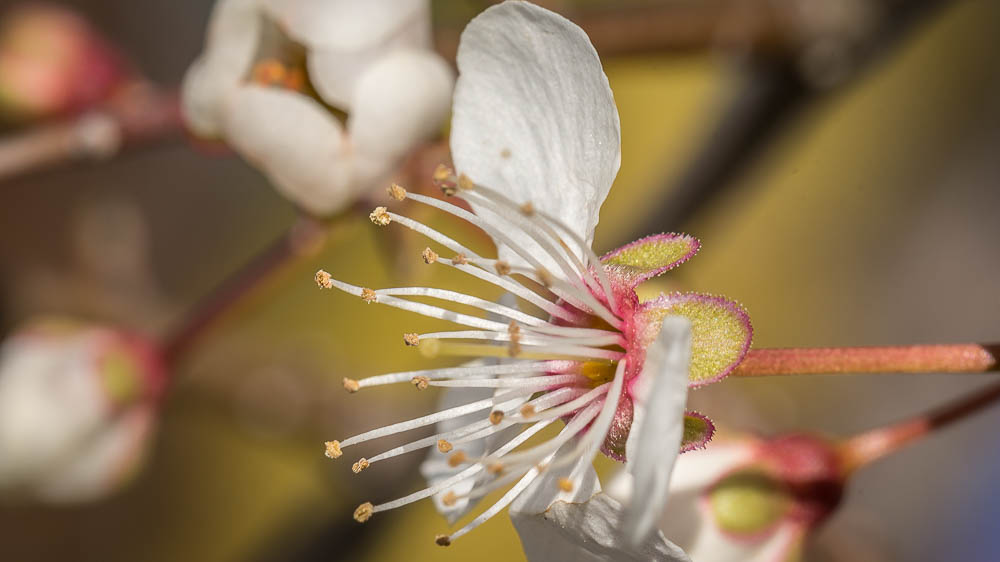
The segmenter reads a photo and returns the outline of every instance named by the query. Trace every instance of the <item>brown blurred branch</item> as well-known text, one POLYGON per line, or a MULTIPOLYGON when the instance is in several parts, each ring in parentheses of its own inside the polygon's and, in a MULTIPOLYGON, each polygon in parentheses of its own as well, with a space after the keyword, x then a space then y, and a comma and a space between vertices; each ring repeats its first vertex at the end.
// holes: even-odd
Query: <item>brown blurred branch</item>
POLYGON ((39 125, 0 140, 0 181, 48 166, 77 160, 102 159, 112 157, 125 147, 180 134, 183 129, 176 93, 163 93, 146 82, 136 82, 125 86, 105 104, 63 122, 39 125))
POLYGON ((838 448, 842 473, 847 475, 861 467, 896 451, 908 444, 937 430, 962 420, 997 402, 1000 398, 1000 384, 994 384, 952 403, 912 419, 862 433, 842 441, 838 448))

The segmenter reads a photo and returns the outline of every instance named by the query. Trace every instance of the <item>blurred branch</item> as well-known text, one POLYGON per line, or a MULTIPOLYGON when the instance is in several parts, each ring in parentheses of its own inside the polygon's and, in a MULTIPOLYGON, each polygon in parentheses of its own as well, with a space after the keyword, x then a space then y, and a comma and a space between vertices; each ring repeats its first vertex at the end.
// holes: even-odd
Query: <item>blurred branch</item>
POLYGON ((180 134, 183 129, 176 94, 160 92, 147 82, 137 82, 126 86, 105 104, 63 122, 39 125, 31 129, 0 139, 0 181, 49 166, 77 160, 102 159, 112 157, 126 147, 180 134))
POLYGON ((826 374, 905 373, 975 373, 1000 371, 1000 344, 953 344, 949 345, 926 345, 879 347, 753 349, 730 376, 744 377, 785 375, 826 374))
POLYGON ((1000 384, 993 384, 978 392, 915 418, 866 432, 844 440, 839 446, 842 473, 846 475, 872 462, 898 450, 910 443, 935 431, 967 418, 1000 400, 1000 384))
MULTIPOLYGON (((642 232, 674 231, 736 184, 734 180, 787 126, 803 109, 837 87, 847 86, 859 77, 863 70, 885 55, 922 21, 946 4, 946 0, 915 0, 908 2, 885 0, 831 0, 827 7, 847 7, 850 18, 818 17, 782 32, 731 35, 737 39, 721 44, 740 47, 735 53, 740 85, 713 125, 691 161, 676 178, 669 179, 660 207, 638 230, 642 232)), ((797 4, 790 0, 776 4, 792 8, 797 4)), ((776 21, 785 20, 779 14, 776 21)))
POLYGON ((191 307, 189 314, 178 323, 176 328, 163 339, 163 353, 168 364, 173 364, 209 329, 226 314, 230 312, 242 301, 256 291, 261 289, 282 267, 291 263, 298 257, 313 255, 325 241, 328 229, 316 219, 304 215, 270 245, 254 256, 248 262, 221 281, 219 285, 191 307))

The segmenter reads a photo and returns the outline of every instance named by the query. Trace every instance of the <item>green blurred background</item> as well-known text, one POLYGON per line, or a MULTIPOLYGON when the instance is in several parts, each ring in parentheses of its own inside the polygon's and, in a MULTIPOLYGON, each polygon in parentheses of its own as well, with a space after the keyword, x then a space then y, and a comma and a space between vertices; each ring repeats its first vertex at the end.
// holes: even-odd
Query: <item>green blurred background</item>
MULTIPOLYGON (((666 280, 668 286, 723 294, 741 301, 753 316, 756 346, 863 345, 996 340, 1000 305, 1000 189, 1000 68, 997 61, 1000 2, 967 0, 937 8, 847 83, 809 99, 722 189, 678 224, 657 225, 672 189, 730 100, 740 95, 740 55, 713 47, 602 54, 622 118, 622 170, 602 213, 595 248, 601 252, 652 230, 681 228, 704 242, 700 254, 666 280)), ((427 501, 356 525, 350 514, 360 501, 389 499, 421 487, 415 455, 353 476, 345 463, 333 463, 322 456, 322 442, 424 411, 435 397, 403 387, 347 396, 339 381, 427 362, 399 344, 399 333, 423 327, 410 316, 316 289, 311 275, 322 267, 345 279, 383 287, 418 278, 424 283, 462 283, 416 268, 420 241, 375 230, 361 211, 340 217, 321 252, 279 272, 209 333, 180 364, 148 465, 131 486, 105 502, 73 508, 0 505, 0 559, 7 560, 452 560, 520 560, 519 542, 509 522, 501 516, 444 550, 431 539, 448 528, 427 501), (386 251, 405 248, 413 260, 396 260, 386 251)), ((158 332, 170 325, 199 297, 275 238, 294 220, 295 210, 238 158, 206 154, 177 142, 120 155, 111 161, 61 167, 7 180, 0 188, 0 256, 5 330, 36 312, 68 312, 158 332), (85 249, 97 242, 124 256, 119 267, 103 267, 85 249), (52 275, 71 281, 53 286, 52 275)), ((1000 451, 994 431, 1000 412, 991 411, 866 468, 851 484, 845 504, 817 537, 816 560, 987 560, 1000 556, 995 520, 1000 513, 1000 451)), ((768 432, 803 428, 841 436, 914 414, 982 384, 981 376, 880 376, 729 380, 695 392, 691 401, 717 421, 768 432)), ((200 47, 209 3, 190 0, 78 2, 71 2, 123 47, 137 66, 163 85, 176 84, 200 47)), ((480 6, 474 2, 437 2, 434 11, 442 26, 458 30, 480 6)), ((556 9, 593 9, 594 1, 548 3, 556 9)))

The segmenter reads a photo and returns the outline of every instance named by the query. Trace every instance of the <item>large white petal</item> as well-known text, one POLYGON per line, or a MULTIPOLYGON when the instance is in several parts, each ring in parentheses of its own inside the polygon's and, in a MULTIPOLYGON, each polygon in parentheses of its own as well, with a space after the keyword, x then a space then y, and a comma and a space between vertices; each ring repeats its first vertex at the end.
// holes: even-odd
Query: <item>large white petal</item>
POLYGON ((263 0, 265 10, 280 23, 288 35, 312 49, 324 48, 345 51, 353 51, 384 42, 389 37, 414 27, 430 27, 429 2, 425 0, 263 0))
MULTIPOLYGON (((457 58, 459 73, 455 94, 451 146, 456 168, 475 181, 506 194, 517 203, 530 201, 536 208, 559 218, 590 243, 598 220, 598 213, 620 166, 620 123, 613 96, 596 51, 583 31, 567 19, 526 2, 508 2, 489 8, 470 22, 462 35, 457 58)), ((534 247, 531 241, 518 239, 530 248, 534 247)), ((511 260, 510 252, 502 251, 511 260)))
POLYGON ((687 319, 679 316, 669 316, 664 319, 659 335, 647 351, 647 357, 634 394, 634 419, 626 445, 627 467, 633 478, 632 500, 626 512, 625 523, 632 544, 641 544, 654 529, 667 500, 671 473, 681 445, 691 351, 691 325, 687 319))
POLYGON ((249 85, 236 89, 228 98, 223 116, 224 131, 227 142, 248 160, 264 171, 281 193, 311 213, 323 215, 337 211, 353 199, 356 187, 352 181, 352 156, 344 140, 340 124, 321 106, 313 100, 294 92, 275 88, 249 85))
POLYGON ((636 548, 627 545, 622 527, 623 521, 621 504, 602 493, 598 493, 587 501, 579 503, 556 502, 543 513, 535 514, 511 511, 512 521, 519 534, 525 554, 530 562, 651 561, 690 561, 683 551, 665 539, 661 533, 651 534, 645 542, 636 548))
POLYGON ((222 105, 227 94, 240 83, 250 68, 257 50, 260 37, 260 13, 257 0, 219 0, 215 5, 210 16, 203 53, 189 68, 184 78, 181 89, 182 108, 187 123, 193 132, 202 136, 216 136, 220 134, 222 105))
POLYGON ((439 56, 430 52, 414 50, 401 50, 382 57, 362 75, 355 90, 355 99, 347 124, 348 133, 354 152, 360 161, 373 164, 371 172, 360 181, 378 181, 378 175, 387 173, 412 147, 440 132, 450 107, 453 78, 451 70, 439 56))

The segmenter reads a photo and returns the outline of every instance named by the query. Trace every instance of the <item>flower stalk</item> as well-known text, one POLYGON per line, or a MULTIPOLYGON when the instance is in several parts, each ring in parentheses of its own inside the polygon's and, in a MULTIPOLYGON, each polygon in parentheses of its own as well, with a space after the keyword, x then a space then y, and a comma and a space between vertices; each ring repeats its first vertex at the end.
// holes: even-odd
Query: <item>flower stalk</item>
POLYGON ((163 346, 165 362, 173 365, 184 352, 191 348, 209 329, 247 299, 273 282, 278 274, 296 262, 297 258, 313 255, 328 234, 328 229, 316 219, 304 215, 276 240, 225 279, 213 290, 192 307, 190 312, 164 340, 163 346))
POLYGON ((740 377, 817 374, 933 373, 979 373, 1000 371, 1000 343, 985 344, 967 343, 958 344, 864 347, 810 348, 776 348, 752 349, 744 360, 730 376, 740 377))
POLYGON ((993 384, 979 391, 917 417, 883 427, 870 430, 844 440, 838 446, 842 474, 845 478, 858 469, 899 450, 914 441, 929 435, 933 432, 965 419, 996 403, 1000 398, 1000 384, 993 384))

